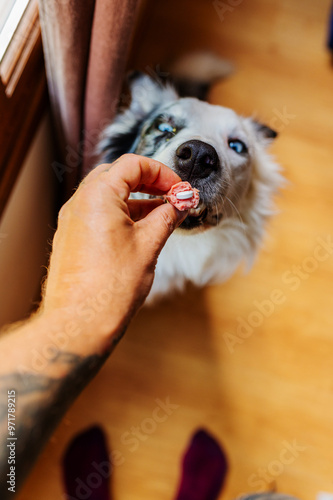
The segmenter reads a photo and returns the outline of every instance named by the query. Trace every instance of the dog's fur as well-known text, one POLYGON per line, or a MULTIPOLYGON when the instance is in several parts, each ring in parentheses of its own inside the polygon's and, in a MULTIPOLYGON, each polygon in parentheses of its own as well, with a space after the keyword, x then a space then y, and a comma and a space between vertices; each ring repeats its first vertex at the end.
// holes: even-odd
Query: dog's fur
POLYGON ((250 118, 243 118, 230 109, 191 98, 180 98, 172 86, 163 85, 142 74, 135 74, 130 83, 132 100, 128 109, 120 113, 110 126, 106 128, 99 146, 100 161, 111 162, 123 154, 131 152, 157 159, 178 173, 181 178, 200 190, 202 215, 190 214, 170 238, 159 256, 154 283, 148 301, 175 290, 182 290, 188 280, 198 286, 224 281, 233 273, 242 260, 252 263, 255 252, 262 238, 265 220, 272 212, 272 197, 281 183, 280 169, 265 150, 277 133, 250 118), (184 155, 182 145, 189 145, 184 155))

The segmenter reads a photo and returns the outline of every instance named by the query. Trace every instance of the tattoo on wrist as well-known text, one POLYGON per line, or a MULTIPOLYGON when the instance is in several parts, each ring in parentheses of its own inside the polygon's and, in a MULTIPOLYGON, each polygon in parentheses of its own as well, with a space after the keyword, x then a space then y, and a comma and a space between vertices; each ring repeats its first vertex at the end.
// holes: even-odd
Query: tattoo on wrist
POLYGON ((16 397, 16 415, 15 419, 16 453, 15 465, 17 486, 21 484, 29 471, 35 459, 57 424, 69 406, 87 384, 95 376, 110 353, 100 355, 94 355, 83 357, 73 353, 57 350, 49 362, 50 371, 58 367, 65 371, 65 375, 61 377, 48 376, 41 373, 15 372, 0 376, 0 433, 1 437, 0 460, 0 499, 5 500, 12 497, 12 493, 8 491, 7 476, 9 471, 7 439, 8 409, 7 403, 8 391, 15 391, 16 397))

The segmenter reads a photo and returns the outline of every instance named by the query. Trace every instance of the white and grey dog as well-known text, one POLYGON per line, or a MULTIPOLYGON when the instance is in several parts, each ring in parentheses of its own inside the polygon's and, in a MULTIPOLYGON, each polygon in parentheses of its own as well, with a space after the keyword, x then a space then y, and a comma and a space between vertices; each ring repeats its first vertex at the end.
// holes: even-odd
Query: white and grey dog
POLYGON ((135 73, 130 82, 132 100, 129 108, 119 114, 111 125, 106 128, 99 146, 100 160, 104 162, 112 162, 122 154, 131 152, 157 159, 175 171, 183 181, 188 181, 200 191, 200 206, 191 211, 180 227, 172 235, 159 256, 154 283, 147 302, 176 290, 182 290, 187 281, 199 286, 224 281, 233 273, 242 260, 252 263, 255 252, 262 238, 265 220, 272 212, 272 197, 281 183, 280 169, 265 150, 277 134, 268 127, 248 118, 243 118, 230 109, 217 105, 212 105, 194 98, 181 98, 171 85, 162 85, 142 73, 135 73))

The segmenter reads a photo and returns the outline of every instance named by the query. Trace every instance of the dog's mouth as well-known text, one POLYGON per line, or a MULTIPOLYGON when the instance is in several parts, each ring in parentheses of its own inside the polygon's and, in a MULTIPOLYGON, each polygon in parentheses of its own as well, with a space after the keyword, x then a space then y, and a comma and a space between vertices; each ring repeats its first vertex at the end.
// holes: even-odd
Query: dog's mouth
POLYGON ((204 225, 208 212, 208 207, 202 202, 201 201, 199 205, 197 208, 189 210, 189 214, 180 226, 183 229, 192 229, 200 227, 200 226, 204 225))

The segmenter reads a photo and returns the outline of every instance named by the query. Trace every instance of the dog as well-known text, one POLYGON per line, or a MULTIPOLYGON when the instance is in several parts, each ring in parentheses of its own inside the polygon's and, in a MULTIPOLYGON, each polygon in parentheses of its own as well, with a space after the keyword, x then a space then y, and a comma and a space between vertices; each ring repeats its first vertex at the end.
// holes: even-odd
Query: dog
MULTIPOLYGON (((199 208, 190 210, 189 215, 168 240, 158 259, 153 286, 147 300, 148 304, 163 296, 176 291, 182 291, 188 281, 200 287, 210 284, 223 282, 231 276, 242 261, 251 265, 262 238, 266 219, 273 213, 272 200, 282 181, 279 165, 272 158, 266 150, 278 134, 271 128, 250 118, 244 118, 231 109, 205 102, 193 97, 180 97, 173 85, 155 80, 146 74, 136 72, 130 79, 131 103, 127 109, 119 112, 114 121, 104 130, 98 148, 100 162, 112 162, 124 153, 134 153, 153 158, 165 164, 177 173, 183 181, 187 181, 201 192, 199 208)), ((141 194, 142 199, 150 196, 141 194)))

